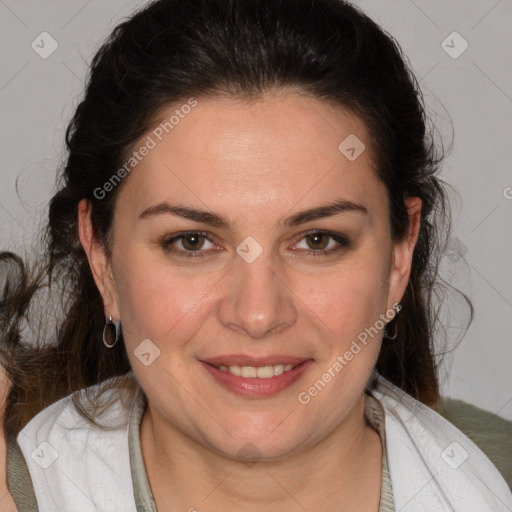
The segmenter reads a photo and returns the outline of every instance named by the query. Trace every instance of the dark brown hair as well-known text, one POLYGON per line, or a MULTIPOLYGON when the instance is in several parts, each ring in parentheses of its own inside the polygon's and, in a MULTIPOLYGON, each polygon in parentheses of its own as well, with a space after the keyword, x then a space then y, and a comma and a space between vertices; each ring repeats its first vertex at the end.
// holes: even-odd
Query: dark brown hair
MULTIPOLYGON (((413 258, 412 271, 400 313, 393 322, 397 330, 397 340, 384 343, 376 366, 382 375, 425 404, 435 404, 439 395, 433 336, 438 311, 435 299, 440 282, 438 271, 439 260, 449 232, 449 207, 443 183, 437 175, 441 159, 427 122, 422 95, 397 42, 358 9, 340 0, 159 0, 150 3, 117 26, 93 58, 84 95, 66 131, 67 160, 62 170, 59 189, 50 202, 47 230, 43 233, 44 255, 29 266, 13 252, 0 253, 5 278, 0 305, 1 353, 12 388, 8 396, 5 427, 7 435, 15 435, 37 412, 65 395, 131 371, 122 338, 114 349, 106 349, 101 341, 105 319, 102 299, 94 283, 88 261, 78 238, 77 206, 86 197, 92 205, 92 221, 96 238, 103 243, 108 256, 114 204, 124 181, 100 199, 97 193, 122 165, 140 137, 152 128, 163 108, 172 103, 216 95, 226 95, 238 98, 259 98, 267 91, 290 87, 312 97, 339 105, 358 115, 369 129, 377 174, 386 187, 390 202, 390 223, 393 240, 398 241, 406 235, 409 220, 403 199, 414 196, 422 199, 421 227, 413 258), (27 342, 22 333, 23 318, 32 321, 28 311, 37 293, 46 287, 51 298, 59 298, 63 316, 57 319, 55 332, 42 336, 51 324, 49 308, 42 318, 44 328, 36 332, 36 342, 27 342)), ((96 415, 81 411, 93 423, 96 415)))

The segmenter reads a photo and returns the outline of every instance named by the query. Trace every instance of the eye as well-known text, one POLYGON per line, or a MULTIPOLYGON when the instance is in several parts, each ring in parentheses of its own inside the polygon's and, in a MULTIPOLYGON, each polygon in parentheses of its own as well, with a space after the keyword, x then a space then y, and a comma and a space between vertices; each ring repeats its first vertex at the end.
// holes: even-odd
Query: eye
MULTIPOLYGON (((203 257, 208 255, 208 249, 219 247, 212 240, 208 232, 201 232, 194 231, 178 233, 161 241, 160 245, 164 251, 184 258, 197 257, 203 257), (204 247, 209 243, 210 247, 204 247)), ((303 241, 307 244, 307 248, 300 248, 297 243, 293 251, 297 251, 297 247, 308 255, 317 256, 325 256, 342 250, 350 245, 348 238, 344 235, 340 233, 332 233, 318 230, 308 232, 302 235, 298 243, 303 241)))
POLYGON ((338 233, 333 233, 322 231, 310 231, 303 235, 300 241, 304 241, 309 247, 315 250, 307 250, 306 246, 306 253, 315 256, 319 256, 326 255, 337 252, 349 246, 349 240, 345 235, 338 233))
POLYGON ((160 246, 167 252, 179 255, 185 257, 204 257, 206 251, 202 251, 205 244, 205 240, 214 246, 216 246, 206 232, 183 232, 164 240, 160 242, 160 246), (177 243, 181 244, 182 248, 178 248, 172 247, 177 243))

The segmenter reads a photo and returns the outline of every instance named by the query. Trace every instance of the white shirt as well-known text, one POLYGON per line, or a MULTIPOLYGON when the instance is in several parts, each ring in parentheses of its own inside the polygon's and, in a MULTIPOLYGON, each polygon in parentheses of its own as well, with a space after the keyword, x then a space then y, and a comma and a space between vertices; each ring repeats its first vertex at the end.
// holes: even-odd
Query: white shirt
MULTIPOLYGON (((385 414, 385 428, 388 463, 396 510, 402 512, 512 512, 512 495, 504 479, 483 452, 464 434, 434 411, 417 401, 379 375, 376 388, 369 392, 382 404, 385 414)), ((128 425, 137 401, 124 390, 113 391, 124 398, 124 402, 118 399, 101 419, 101 423, 111 425, 112 429, 105 432, 91 425, 75 411, 70 395, 41 411, 19 433, 17 440, 28 466, 40 512, 74 511, 79 512, 136 512, 129 452, 128 425)))

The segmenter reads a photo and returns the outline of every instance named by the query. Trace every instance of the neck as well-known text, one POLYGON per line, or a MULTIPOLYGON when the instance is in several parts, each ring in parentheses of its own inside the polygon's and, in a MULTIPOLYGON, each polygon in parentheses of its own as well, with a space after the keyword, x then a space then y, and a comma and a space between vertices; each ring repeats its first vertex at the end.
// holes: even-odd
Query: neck
POLYGON ((315 445, 289 458, 273 461, 259 461, 248 463, 227 458, 188 437, 171 425, 149 405, 141 421, 140 434, 142 451, 149 481, 158 510, 175 511, 191 510, 217 512, 233 509, 255 512, 263 509, 269 512, 287 510, 315 510, 326 509, 350 511, 365 510, 377 512, 379 504, 382 461, 382 448, 379 435, 366 423, 364 415, 364 395, 334 431, 315 445))

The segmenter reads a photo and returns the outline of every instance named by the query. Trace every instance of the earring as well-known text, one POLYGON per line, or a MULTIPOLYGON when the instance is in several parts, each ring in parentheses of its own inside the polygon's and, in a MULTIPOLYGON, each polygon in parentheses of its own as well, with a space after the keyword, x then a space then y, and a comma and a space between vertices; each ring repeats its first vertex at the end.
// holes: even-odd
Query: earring
MULTIPOLYGON (((395 331, 393 335, 391 336, 388 334, 387 327, 391 322, 391 321, 387 323, 383 333, 383 339, 394 340, 397 338, 397 327, 395 324, 395 331)), ((397 303, 393 304, 393 309, 395 313, 395 316, 400 312, 402 308, 401 304, 397 303)))
POLYGON ((108 320, 105 324, 103 332, 103 341, 104 345, 108 348, 111 348, 115 346, 118 341, 120 334, 120 321, 113 322, 112 316, 110 314, 108 320), (112 325, 115 329, 115 337, 114 342, 109 344, 106 339, 107 329, 107 327, 112 327, 112 325))

